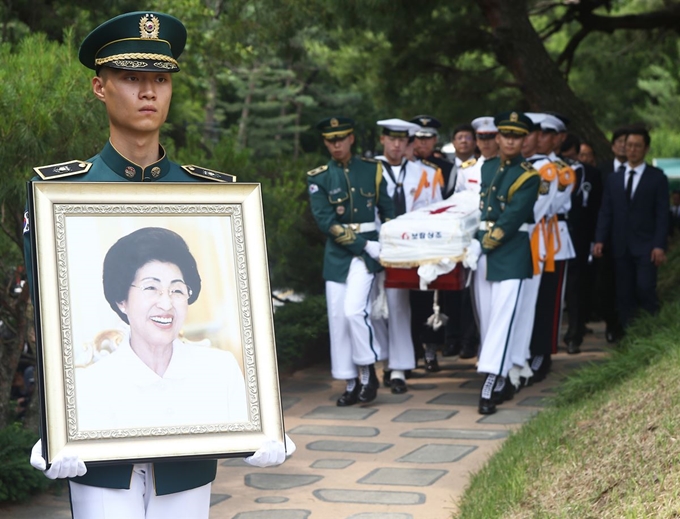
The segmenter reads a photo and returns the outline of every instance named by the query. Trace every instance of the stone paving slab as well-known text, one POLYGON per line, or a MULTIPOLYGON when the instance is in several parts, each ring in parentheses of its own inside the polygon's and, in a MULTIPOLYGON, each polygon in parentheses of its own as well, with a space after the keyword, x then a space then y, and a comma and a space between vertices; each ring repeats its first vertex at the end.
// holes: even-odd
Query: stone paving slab
MULTIPOLYGON (((282 404, 287 432, 297 445, 297 451, 283 466, 257 470, 238 459, 219 460, 217 477, 212 486, 210 519, 450 519, 471 475, 482 468, 487 459, 495 453, 509 434, 543 409, 564 375, 581 364, 602 360, 612 350, 604 343, 604 327, 597 324, 595 334, 586 336, 580 356, 568 355, 562 351, 553 357, 554 370, 545 381, 524 389, 515 399, 500 406, 497 414, 485 417, 478 414, 476 407, 482 376, 476 373, 475 359, 440 358, 441 373, 426 373, 422 366, 413 371, 407 382, 409 390, 405 395, 394 395, 381 386, 378 399, 370 404, 339 408, 333 400, 344 391, 344 382, 331 380, 329 365, 319 365, 285 377, 282 381, 282 404)), ((57 497, 45 493, 19 505, 0 505, 0 519, 69 519, 70 513, 67 492, 57 497)))
POLYGON ((372 427, 348 426, 328 426, 302 425, 288 431, 289 434, 311 435, 330 436, 370 437, 376 436, 380 433, 379 429, 372 427))
POLYGON ((505 438, 509 435, 509 431, 503 430, 493 430, 471 429, 464 430, 460 429, 450 429, 424 428, 422 429, 414 429, 401 434, 402 437, 415 438, 449 439, 472 440, 493 440, 505 438))
POLYGON ((425 409, 411 409, 403 412, 393 419, 393 422, 401 422, 414 423, 447 420, 457 414, 457 411, 456 411, 425 409))
POLYGON ((262 490, 282 490, 310 485, 323 479, 323 476, 312 475, 286 474, 254 473, 245 475, 245 482, 246 486, 262 490))
POLYGON ((476 446, 436 444, 431 444, 427 445, 423 445, 415 450, 396 460, 400 462, 419 463, 423 464, 446 463, 453 463, 463 458, 475 450, 476 446))
POLYGON ((308 450, 331 452, 371 453, 373 454, 382 452, 393 447, 393 444, 387 443, 366 442, 348 441, 324 440, 309 443, 305 446, 308 450))
POLYGON ((378 468, 357 481, 364 484, 387 485, 416 486, 430 486, 449 471, 443 470, 421 469, 406 469, 389 467, 391 468, 378 468))
POLYGON ((314 491, 314 495, 322 500, 337 503, 357 503, 387 505, 395 505, 420 504, 425 502, 426 498, 425 494, 412 492, 382 491, 349 490, 341 489, 320 489, 314 491))
POLYGON ((353 407, 319 406, 312 411, 304 415, 303 418, 312 419, 343 420, 365 420, 373 414, 379 411, 376 409, 353 406, 353 407))
POLYGON ((441 405, 466 406, 472 406, 477 407, 479 402, 479 394, 475 392, 476 393, 453 392, 455 393, 445 393, 440 395, 433 399, 428 401, 427 404, 441 405))

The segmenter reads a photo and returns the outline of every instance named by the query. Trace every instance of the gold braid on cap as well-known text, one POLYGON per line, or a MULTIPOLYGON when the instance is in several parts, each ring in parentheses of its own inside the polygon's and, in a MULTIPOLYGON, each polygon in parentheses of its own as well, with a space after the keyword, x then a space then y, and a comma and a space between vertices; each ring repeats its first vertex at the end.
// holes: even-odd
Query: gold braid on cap
POLYGON ((157 60, 174 64, 178 69, 179 67, 178 63, 175 59, 163 54, 139 53, 128 53, 124 54, 120 54, 103 58, 95 59, 95 65, 100 66, 114 61, 125 60, 157 60))
POLYGON ((499 125, 497 127, 499 131, 515 132, 515 133, 523 135, 526 135, 530 132, 526 129, 522 128, 517 128, 519 127, 512 125, 514 126, 499 125))
POLYGON ((350 128, 350 129, 333 132, 326 132, 322 133, 323 138, 339 137, 343 137, 353 132, 353 128, 350 128))

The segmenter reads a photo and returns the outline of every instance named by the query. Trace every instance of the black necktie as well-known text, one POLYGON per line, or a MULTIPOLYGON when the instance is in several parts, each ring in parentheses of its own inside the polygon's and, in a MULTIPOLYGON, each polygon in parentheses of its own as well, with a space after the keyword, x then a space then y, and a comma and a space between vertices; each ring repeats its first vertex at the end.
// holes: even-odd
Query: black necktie
POLYGON ((395 217, 406 213, 406 202, 405 195, 403 187, 403 183, 405 179, 406 167, 407 161, 402 164, 395 188, 393 199, 395 207, 395 217))
POLYGON ((629 176, 626 185, 626 189, 627 201, 631 201, 632 197, 633 179, 635 174, 635 170, 631 169, 629 172, 629 176))
POLYGON ((386 160, 382 160, 385 170, 395 185, 394 192, 392 198, 394 203, 395 217, 404 214, 406 211, 406 202, 403 187, 406 166, 407 162, 404 162, 401 167, 398 177, 395 177, 391 166, 386 160))
POLYGON ((617 169, 616 172, 619 173, 624 173, 626 168, 625 169, 625 164, 621 164, 617 169))

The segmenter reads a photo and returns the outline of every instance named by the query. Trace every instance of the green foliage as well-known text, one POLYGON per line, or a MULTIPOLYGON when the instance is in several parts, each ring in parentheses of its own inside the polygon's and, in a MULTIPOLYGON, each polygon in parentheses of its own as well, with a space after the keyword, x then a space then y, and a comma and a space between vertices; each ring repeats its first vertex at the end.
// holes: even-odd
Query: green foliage
POLYGON ((290 302, 276 309, 274 320, 276 335, 278 365, 282 371, 302 368, 328 358, 329 351, 328 323, 325 297, 320 295, 306 297, 302 302, 290 302))
POLYGON ((75 159, 85 160, 95 154, 106 138, 107 125, 103 106, 94 97, 87 86, 91 75, 77 60, 75 50, 70 39, 63 45, 48 41, 43 34, 26 36, 14 50, 9 44, 0 44, 0 111, 3 115, 0 119, 0 163, 4 165, 3 180, 0 184, 0 199, 14 212, 23 213, 25 194, 25 182, 34 176, 32 167, 75 159))
POLYGON ((38 438, 34 433, 22 428, 20 424, 16 423, 0 430, 0 474, 0 502, 9 501, 21 501, 26 499, 36 492, 47 490, 51 481, 45 477, 43 473, 33 468, 29 462, 31 449, 38 438))

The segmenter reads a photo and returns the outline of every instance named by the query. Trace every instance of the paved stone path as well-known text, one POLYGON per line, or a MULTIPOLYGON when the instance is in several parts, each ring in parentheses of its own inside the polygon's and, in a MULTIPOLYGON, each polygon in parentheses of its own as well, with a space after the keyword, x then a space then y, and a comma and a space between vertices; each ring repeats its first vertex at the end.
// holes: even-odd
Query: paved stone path
MULTIPOLYGON (((511 402, 504 403, 495 415, 481 416, 476 411, 482 379, 475 371, 474 360, 441 359, 442 372, 427 375, 423 369, 417 369, 408 381, 409 393, 394 396, 382 387, 376 401, 368 405, 338 408, 335 402, 345 385, 330 378, 328 366, 318 366, 301 371, 281 382, 286 430, 297 446, 297 452, 283 466, 266 469, 251 468, 240 460, 220 461, 217 478, 212 488, 211 519, 448 519, 456 508, 456 501, 463 493, 470 474, 478 470, 509 434, 541 410, 563 376, 583 363, 600 359, 607 353, 603 325, 596 323, 594 334, 587 335, 580 355, 554 355, 553 372, 544 382, 522 390, 511 402)), ((22 506, 0 507, 0 517, 7 519, 65 519, 70 517, 67 493, 38 496, 22 506)))

